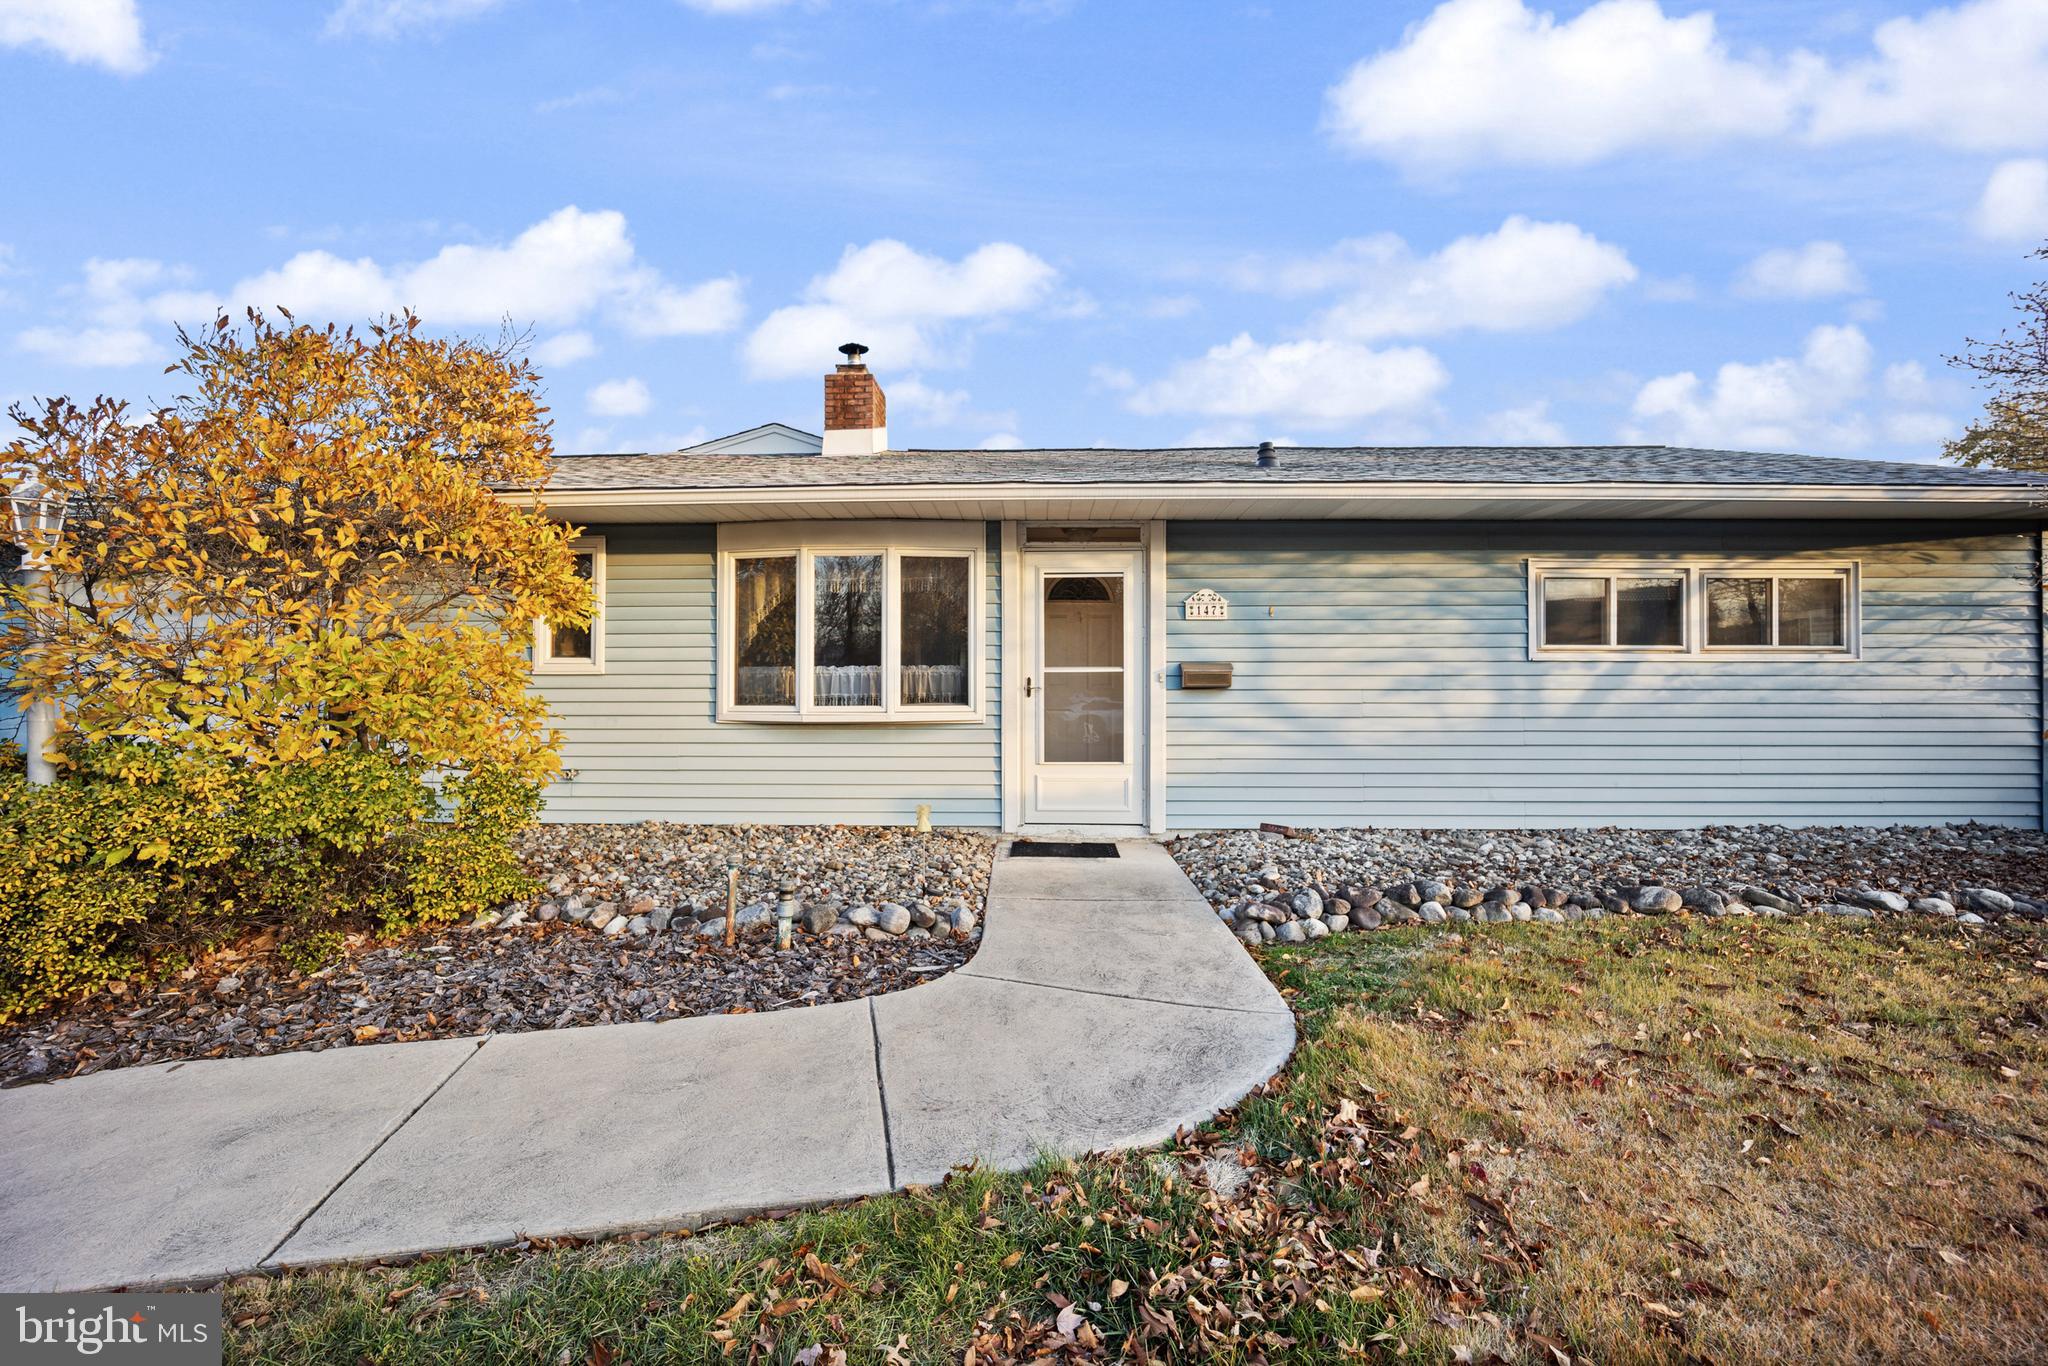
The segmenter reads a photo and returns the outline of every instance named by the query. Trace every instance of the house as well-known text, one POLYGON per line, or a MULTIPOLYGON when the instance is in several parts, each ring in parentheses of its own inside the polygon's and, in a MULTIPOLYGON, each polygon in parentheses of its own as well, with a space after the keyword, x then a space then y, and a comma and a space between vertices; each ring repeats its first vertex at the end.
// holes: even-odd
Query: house
POLYGON ((2043 561, 2048 477, 1914 464, 1662 447, 909 450, 890 447, 883 389, 856 349, 826 377, 823 436, 765 427, 680 453, 563 457, 544 501, 574 524, 602 607, 590 630, 537 630, 534 676, 565 730, 567 775, 549 793, 552 820, 907 823, 924 803, 942 825, 1154 831, 1254 824, 1506 827, 1977 821, 2038 826, 2045 811, 2043 561))

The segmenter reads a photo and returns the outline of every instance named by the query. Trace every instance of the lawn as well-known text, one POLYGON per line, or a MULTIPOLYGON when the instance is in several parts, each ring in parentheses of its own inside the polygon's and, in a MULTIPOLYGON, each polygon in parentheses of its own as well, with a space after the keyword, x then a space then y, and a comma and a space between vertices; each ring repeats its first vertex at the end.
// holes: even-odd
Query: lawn
POLYGON ((2040 1360, 2048 1332, 2048 944, 2033 935, 1906 921, 1628 919, 1557 926, 1513 924, 1344 936, 1266 953, 1263 964, 1300 1011, 1304 1040, 1289 1070, 1220 1121, 1163 1152, 1045 1163, 1025 1175, 958 1174, 943 1187, 677 1237, 436 1258, 410 1265, 250 1279, 229 1288, 228 1361, 286 1363, 796 1361, 998 1361, 1036 1357, 1304 1361, 1355 1359, 1590 1361, 1882 1359, 2040 1360))

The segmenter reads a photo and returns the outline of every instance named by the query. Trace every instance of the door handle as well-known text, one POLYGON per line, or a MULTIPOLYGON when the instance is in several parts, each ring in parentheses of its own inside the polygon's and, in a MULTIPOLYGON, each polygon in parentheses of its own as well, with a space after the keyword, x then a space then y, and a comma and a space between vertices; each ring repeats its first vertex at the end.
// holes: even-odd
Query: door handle
POLYGON ((1034 691, 1033 679, 1028 675, 1024 682, 1024 689, 1025 695, 1028 699, 1033 695, 1034 691))

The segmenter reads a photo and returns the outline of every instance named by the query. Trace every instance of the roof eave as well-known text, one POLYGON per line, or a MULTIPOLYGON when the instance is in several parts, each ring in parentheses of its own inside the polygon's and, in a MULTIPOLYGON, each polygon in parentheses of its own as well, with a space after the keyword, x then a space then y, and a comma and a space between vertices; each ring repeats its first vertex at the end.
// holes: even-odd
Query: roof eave
POLYGON ((1079 518, 1436 520, 1467 519, 1708 519, 1745 517, 2039 519, 2048 513, 2048 487, 1967 485, 1752 485, 1641 483, 1565 484, 1300 482, 1263 484, 1189 483, 794 485, 741 488, 550 489, 541 499, 548 508, 589 521, 672 522, 857 517, 1079 518))

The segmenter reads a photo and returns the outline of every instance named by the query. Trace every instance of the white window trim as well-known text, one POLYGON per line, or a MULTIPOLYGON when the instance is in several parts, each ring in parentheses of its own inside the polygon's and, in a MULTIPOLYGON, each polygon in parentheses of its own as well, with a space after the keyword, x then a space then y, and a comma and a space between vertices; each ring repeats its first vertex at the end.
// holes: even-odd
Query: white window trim
POLYGON ((532 673, 547 675, 594 675, 604 673, 605 646, 606 560, 605 536, 583 534, 570 543, 572 551, 579 554, 589 553, 592 558, 590 582, 595 603, 590 625, 591 653, 589 658, 554 658, 551 654, 551 635, 545 618, 535 619, 532 650, 532 673))
MULTIPOLYGON (((1862 655, 1860 561, 1749 560, 1691 558, 1683 560, 1529 560, 1527 578, 1528 657, 1533 660, 1711 660, 1716 662, 1855 661, 1862 655), (1683 645, 1546 646, 1543 642, 1543 581, 1550 577, 1675 577, 1682 578, 1683 645), (1707 578, 1839 579, 1845 583, 1845 643, 1843 647, 1707 646, 1705 582, 1707 578)), ((1613 590, 1610 586, 1610 622, 1613 590)))
POLYGON ((786 724, 961 724, 986 720, 986 534, 982 522, 851 521, 832 523, 744 523, 720 525, 717 563, 716 720, 720 722, 786 724), (882 655, 883 705, 873 707, 818 706, 812 697, 814 558, 820 555, 871 554, 884 557, 884 601, 882 655), (958 556, 969 563, 968 703, 963 706, 912 705, 901 702, 900 573, 904 557, 958 556), (734 579, 736 559, 787 554, 796 558, 797 619, 795 663, 798 693, 795 705, 779 707, 742 706, 733 701, 734 680, 729 664, 735 652, 734 579))

